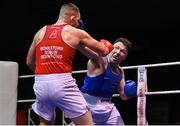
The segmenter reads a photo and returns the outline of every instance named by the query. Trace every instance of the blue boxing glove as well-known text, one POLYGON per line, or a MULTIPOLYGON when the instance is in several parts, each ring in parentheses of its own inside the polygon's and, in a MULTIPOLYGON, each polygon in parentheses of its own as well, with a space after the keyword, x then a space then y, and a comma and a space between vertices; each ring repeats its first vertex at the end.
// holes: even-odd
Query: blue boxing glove
POLYGON ((78 20, 80 21, 77 23, 79 23, 76 28, 78 28, 83 30, 85 27, 85 26, 82 20, 78 20))
POLYGON ((125 95, 129 97, 136 97, 137 95, 137 85, 134 81, 130 80, 128 80, 125 82, 124 91, 125 95))

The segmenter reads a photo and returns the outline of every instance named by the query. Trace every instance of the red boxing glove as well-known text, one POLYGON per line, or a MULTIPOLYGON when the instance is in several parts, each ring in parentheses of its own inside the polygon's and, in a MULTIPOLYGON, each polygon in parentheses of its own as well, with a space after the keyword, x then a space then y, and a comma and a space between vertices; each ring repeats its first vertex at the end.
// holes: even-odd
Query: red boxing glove
POLYGON ((107 48, 108 48, 109 52, 111 52, 114 48, 112 44, 107 40, 103 39, 101 39, 100 42, 102 44, 107 48))

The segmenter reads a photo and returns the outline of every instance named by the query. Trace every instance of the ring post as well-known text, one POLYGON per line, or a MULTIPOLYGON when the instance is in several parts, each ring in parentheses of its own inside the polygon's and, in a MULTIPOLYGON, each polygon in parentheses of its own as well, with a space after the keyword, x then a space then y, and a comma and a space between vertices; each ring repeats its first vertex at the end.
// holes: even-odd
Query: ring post
POLYGON ((0 61, 0 125, 16 125, 16 118, 17 100, 17 93, 18 75, 18 63, 10 61, 0 61))
POLYGON ((147 90, 147 71, 145 67, 138 67, 138 81, 137 94, 138 98, 137 103, 137 124, 138 126, 142 126, 147 125, 146 116, 146 97, 145 93, 147 90))

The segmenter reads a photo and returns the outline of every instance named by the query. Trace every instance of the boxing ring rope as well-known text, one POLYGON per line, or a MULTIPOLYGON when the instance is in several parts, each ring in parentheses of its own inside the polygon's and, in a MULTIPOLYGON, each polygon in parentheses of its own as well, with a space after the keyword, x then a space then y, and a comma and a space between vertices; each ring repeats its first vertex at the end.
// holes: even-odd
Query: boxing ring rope
MULTIPOLYGON (((128 66, 122 67, 123 70, 134 69, 138 69, 138 85, 137 94, 138 98, 137 107, 137 125, 148 125, 147 121, 146 120, 146 112, 145 114, 146 106, 146 95, 158 95, 169 94, 173 94, 180 93, 180 90, 161 91, 157 91, 149 92, 147 90, 147 75, 146 68, 155 67, 160 67, 169 66, 180 65, 180 61, 176 62, 161 63, 153 64, 140 65, 132 66, 128 66)), ((21 103, 33 102, 36 100, 34 99, 28 99, 26 100, 19 100, 16 102, 21 103)), ((18 77, 21 79, 26 78, 30 78, 36 76, 34 75, 22 75, 18 77)), ((72 74, 86 73, 88 71, 86 70, 81 70, 77 71, 73 71, 72 74)), ((63 118, 63 125, 66 124, 67 124, 64 119, 64 116, 63 118)), ((120 95, 118 94, 114 94, 113 97, 117 97, 120 95)), ((29 121, 31 120, 29 119, 28 119, 29 121)), ((28 115, 29 117, 29 114, 28 115)), ((29 122, 28 123, 29 125, 29 122)))
MULTIPOLYGON (((170 94, 175 94, 180 93, 180 90, 174 90, 170 91, 157 91, 149 92, 145 92, 145 95, 157 95, 170 94)), ((114 94, 113 97, 119 97, 119 94, 114 94)))

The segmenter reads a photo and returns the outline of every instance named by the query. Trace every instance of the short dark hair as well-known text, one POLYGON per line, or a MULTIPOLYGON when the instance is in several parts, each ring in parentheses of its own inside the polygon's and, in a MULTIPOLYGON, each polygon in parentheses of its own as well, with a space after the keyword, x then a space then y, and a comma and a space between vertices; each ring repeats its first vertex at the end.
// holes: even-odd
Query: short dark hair
POLYGON ((120 37, 116 39, 114 43, 114 44, 118 42, 121 42, 122 43, 127 47, 128 51, 132 48, 132 44, 131 41, 130 41, 126 38, 120 37))

